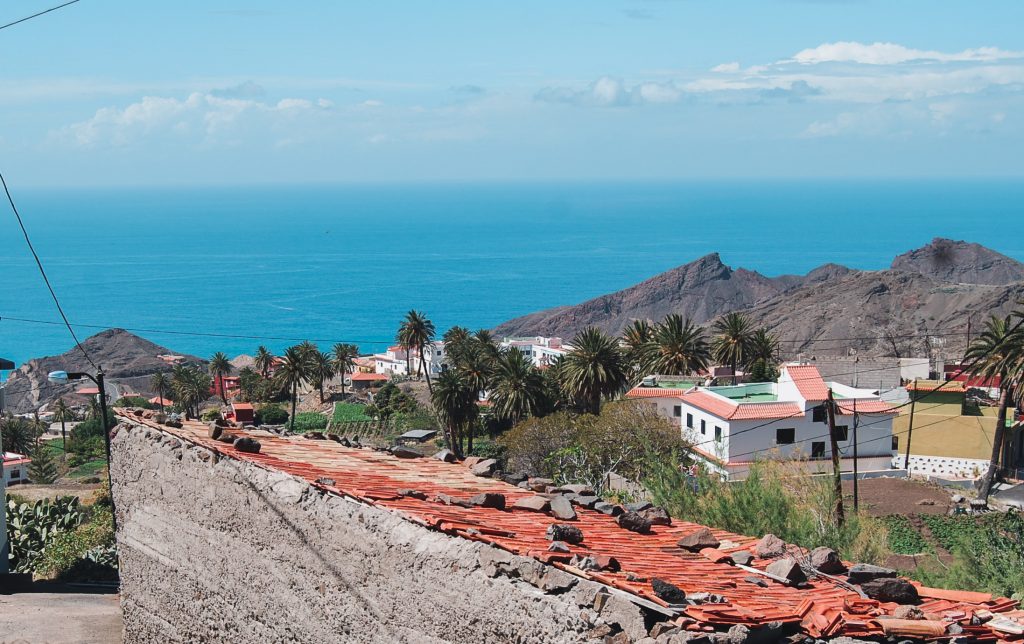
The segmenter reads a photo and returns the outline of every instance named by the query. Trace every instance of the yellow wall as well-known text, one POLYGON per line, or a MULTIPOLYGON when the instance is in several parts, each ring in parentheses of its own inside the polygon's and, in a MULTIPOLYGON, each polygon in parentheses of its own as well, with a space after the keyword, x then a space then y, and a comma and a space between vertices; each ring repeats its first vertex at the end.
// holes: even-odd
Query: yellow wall
MULTIPOLYGON (((928 405, 918 405, 914 418, 914 429, 911 442, 911 454, 987 460, 991 457, 992 441, 996 423, 994 417, 986 416, 951 416, 944 413, 945 409, 939 409, 940 413, 921 413, 921 409, 928 405)), ((908 413, 899 416, 893 420, 893 431, 899 440, 898 452, 903 455, 906 449, 907 431, 910 417, 908 413)))

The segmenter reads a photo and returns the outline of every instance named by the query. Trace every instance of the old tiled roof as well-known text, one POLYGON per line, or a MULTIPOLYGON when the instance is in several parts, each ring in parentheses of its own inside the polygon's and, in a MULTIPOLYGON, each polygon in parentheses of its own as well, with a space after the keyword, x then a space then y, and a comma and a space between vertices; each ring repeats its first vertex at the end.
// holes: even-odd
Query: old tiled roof
POLYGON ((905 388, 909 391, 916 391, 929 392, 939 390, 940 392, 957 393, 966 393, 965 383, 959 380, 947 381, 923 380, 909 383, 905 388))
MULTIPOLYGON (((229 444, 209 439, 206 425, 189 420, 179 429, 168 428, 120 409, 116 412, 125 419, 174 435, 227 457, 293 475, 324 491, 397 512, 409 521, 462 538, 483 542, 519 555, 530 557, 661 606, 669 613, 679 612, 697 621, 695 626, 726 628, 734 624, 758 625, 773 621, 796 624, 813 637, 877 637, 900 632, 895 620, 878 618, 891 615, 897 605, 866 599, 831 579, 817 577, 801 588, 766 580, 767 588, 749 582, 750 573, 721 560, 721 554, 752 548, 756 539, 712 529, 718 540, 732 542, 720 550, 692 553, 676 547, 677 540, 703 526, 675 519, 670 526, 656 526, 646 535, 621 529, 612 517, 580 507, 574 524, 583 531, 584 540, 567 554, 549 552, 545 531, 556 520, 548 515, 522 510, 446 505, 437 498, 440 494, 462 499, 484 492, 504 493, 509 509, 516 500, 534 493, 497 480, 473 476, 465 466, 428 458, 400 459, 381 451, 345 447, 333 441, 258 435, 262 450, 256 454, 241 452, 229 444), (652 592, 652 578, 664 579, 689 593, 708 592, 723 596, 725 603, 671 607, 652 592), (621 572, 587 572, 568 565, 573 554, 599 554, 612 556, 621 564, 621 572), (403 495, 410 488, 426 494, 424 499, 403 495)), ((941 616, 955 616, 970 640, 996 642, 991 629, 969 624, 974 611, 982 609, 1010 614, 1017 602, 976 593, 963 593, 919 587, 922 611, 941 616)), ((904 632, 937 639, 934 621, 910 624, 904 632)), ((751 565, 763 571, 770 561, 755 558, 751 565)))
POLYGON ((389 376, 385 374, 369 373, 359 372, 351 375, 351 380, 355 382, 362 381, 377 381, 388 380, 389 376))
POLYGON ((783 367, 790 376, 801 395, 806 401, 825 401, 828 396, 828 388, 816 367, 812 365, 787 365, 783 367))

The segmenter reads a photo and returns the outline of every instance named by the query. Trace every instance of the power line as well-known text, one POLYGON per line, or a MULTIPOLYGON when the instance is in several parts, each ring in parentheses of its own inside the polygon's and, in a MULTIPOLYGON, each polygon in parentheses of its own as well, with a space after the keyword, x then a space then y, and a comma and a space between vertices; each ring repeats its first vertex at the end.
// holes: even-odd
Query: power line
POLYGON ((80 0, 71 0, 65 3, 45 10, 0 26, 0 30, 13 26, 62 8, 75 3, 80 0))
MULTIPOLYGON (((267 336, 187 331, 178 331, 162 329, 122 327, 115 325, 100 325, 75 323, 74 327, 106 330, 112 328, 122 328, 127 331, 138 333, 149 333, 181 336, 210 337, 230 339, 240 339, 297 342, 307 341, 327 343, 344 342, 348 343, 387 345, 393 344, 394 340, 358 340, 350 339, 346 340, 334 339, 267 336)), ((5 320, 27 323, 47 325, 58 325, 62 323, 53 321, 5 316, 1 316, 0 321, 5 320)))
POLYGON ((95 369, 99 369, 79 340, 69 321, 48 278, 38 255, 35 250, 21 216, 14 202, 2 173, 0 173, 0 180, 11 208, 15 215, 25 240, 60 315, 64 324, 73 338, 77 346, 82 352, 86 359, 95 369))

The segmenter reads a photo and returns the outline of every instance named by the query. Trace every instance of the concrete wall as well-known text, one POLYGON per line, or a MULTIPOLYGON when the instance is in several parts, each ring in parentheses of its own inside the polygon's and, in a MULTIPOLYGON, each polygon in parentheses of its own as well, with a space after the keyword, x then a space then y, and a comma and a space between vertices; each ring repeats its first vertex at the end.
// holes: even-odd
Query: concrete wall
MULTIPOLYGON (((978 459, 987 461, 991 456, 993 435, 995 430, 995 418, 986 416, 952 416, 944 414, 921 413, 922 404, 914 413, 914 430, 911 439, 911 455, 947 457, 962 459, 978 459)), ((893 431, 899 439, 898 452, 902 455, 906 449, 907 432, 909 425, 909 413, 899 415, 894 421, 893 431)))
POLYGON ((113 443, 113 491, 118 513, 125 642, 195 642, 200 641, 261 642, 579 642, 620 630, 636 640, 646 635, 644 616, 637 606, 597 584, 481 544, 435 532, 400 518, 395 513, 317 491, 291 476, 228 459, 155 430, 121 424, 113 443))

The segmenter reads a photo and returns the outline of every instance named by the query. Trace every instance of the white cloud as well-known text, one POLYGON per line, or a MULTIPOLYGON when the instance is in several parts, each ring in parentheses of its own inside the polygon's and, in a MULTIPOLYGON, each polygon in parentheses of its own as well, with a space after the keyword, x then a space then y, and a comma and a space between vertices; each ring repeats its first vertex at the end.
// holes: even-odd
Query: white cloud
POLYGON ((578 90, 567 87, 546 87, 536 93, 535 100, 554 103, 563 103, 582 106, 619 107, 630 105, 668 103, 677 101, 683 94, 682 90, 672 83, 648 82, 628 86, 620 80, 609 77, 601 77, 585 88, 578 90))
POLYGON ((737 62, 730 62, 717 65, 711 69, 712 72, 721 73, 734 73, 740 71, 740 64, 737 62))
POLYGON ((74 123, 55 133, 56 137, 83 146, 90 146, 105 143, 117 146, 126 145, 143 138, 165 134, 181 136, 200 136, 208 140, 250 122, 268 126, 283 118, 291 118, 300 113, 308 113, 330 109, 334 104, 323 98, 315 102, 299 98, 284 98, 273 104, 247 99, 223 97, 219 94, 194 92, 183 100, 171 97, 147 96, 123 108, 109 107, 98 109, 91 119, 74 123))
POLYGON ((899 44, 877 42, 868 44, 852 41, 841 41, 833 43, 825 43, 816 47, 802 50, 793 57, 792 61, 803 64, 816 64, 834 62, 849 62, 870 65, 897 65, 903 63, 918 61, 949 62, 988 62, 1009 59, 1024 58, 1024 52, 1005 51, 995 47, 984 47, 953 53, 947 53, 909 48, 899 44))

